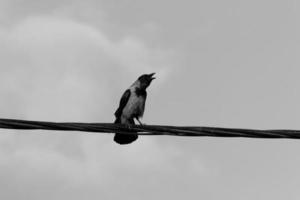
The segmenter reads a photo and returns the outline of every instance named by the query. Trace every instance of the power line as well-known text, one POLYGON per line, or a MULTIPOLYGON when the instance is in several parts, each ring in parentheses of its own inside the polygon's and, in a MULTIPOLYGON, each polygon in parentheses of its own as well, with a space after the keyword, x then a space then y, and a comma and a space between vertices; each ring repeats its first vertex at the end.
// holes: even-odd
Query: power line
POLYGON ((197 137, 201 136, 218 137, 237 137, 260 138, 279 138, 300 139, 300 131, 296 130, 266 130, 246 129, 230 128, 208 127, 186 126, 174 126, 152 125, 132 125, 129 127, 121 124, 105 123, 87 123, 65 122, 57 122, 35 121, 22 120, 10 119, 0 119, 0 128, 7 129, 20 129, 31 130, 35 129, 44 130, 71 131, 95 132, 108 133, 116 133, 131 134, 131 132, 136 132, 140 135, 159 135, 182 136, 190 136, 197 137))

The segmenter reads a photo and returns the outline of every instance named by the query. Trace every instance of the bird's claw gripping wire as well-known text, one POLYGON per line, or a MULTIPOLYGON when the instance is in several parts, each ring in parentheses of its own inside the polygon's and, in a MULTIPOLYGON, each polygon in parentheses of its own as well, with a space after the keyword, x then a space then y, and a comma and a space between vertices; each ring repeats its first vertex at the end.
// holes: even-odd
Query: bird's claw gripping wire
POLYGON ((141 126, 147 125, 142 123, 141 122, 138 118, 136 118, 138 122, 140 125, 141 126))

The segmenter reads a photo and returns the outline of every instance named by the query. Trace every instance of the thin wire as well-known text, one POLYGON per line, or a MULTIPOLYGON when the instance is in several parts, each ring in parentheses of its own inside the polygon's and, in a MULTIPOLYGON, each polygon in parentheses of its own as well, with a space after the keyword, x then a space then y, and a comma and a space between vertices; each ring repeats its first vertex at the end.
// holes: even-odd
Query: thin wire
POLYGON ((237 137, 260 138, 279 138, 300 139, 300 131, 296 130, 268 130, 246 129, 229 128, 209 127, 173 126, 151 125, 136 125, 126 126, 121 124, 105 123, 86 123, 64 122, 57 122, 35 121, 22 120, 10 119, 0 119, 0 128, 7 129, 20 129, 31 130, 35 129, 44 130, 71 131, 95 132, 108 133, 119 133, 126 134, 137 133, 140 135, 159 135, 182 136, 190 136, 197 137, 201 136, 218 137, 237 137))

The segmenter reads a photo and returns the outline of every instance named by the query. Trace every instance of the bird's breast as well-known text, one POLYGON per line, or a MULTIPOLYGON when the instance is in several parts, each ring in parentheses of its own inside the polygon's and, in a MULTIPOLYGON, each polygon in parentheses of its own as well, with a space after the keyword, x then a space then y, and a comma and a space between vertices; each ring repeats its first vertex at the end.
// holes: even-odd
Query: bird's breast
POLYGON ((145 97, 139 96, 138 96, 133 92, 128 101, 128 102, 124 108, 122 113, 123 117, 128 118, 126 119, 132 118, 136 116, 137 117, 141 117, 143 115, 145 103, 145 97))

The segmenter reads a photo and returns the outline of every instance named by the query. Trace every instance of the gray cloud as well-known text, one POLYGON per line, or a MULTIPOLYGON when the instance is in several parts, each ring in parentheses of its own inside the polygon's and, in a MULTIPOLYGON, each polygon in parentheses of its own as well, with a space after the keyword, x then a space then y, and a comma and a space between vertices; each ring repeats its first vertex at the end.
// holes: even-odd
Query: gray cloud
MULTIPOLYGON (((299 8, 294 1, 272 1, 267 0, 246 2, 226 1, 121 1, 40 1, 32 0, 22 1, 0 0, 0 108, 2 117, 38 120, 104 122, 113 121, 113 112, 123 91, 142 73, 158 72, 158 77, 149 90, 144 122, 150 124, 195 125, 211 125, 253 128, 299 128, 298 84, 299 8)), ((298 187, 300 178, 296 173, 300 163, 295 154, 299 149, 297 141, 281 140, 258 140, 163 137, 143 137, 130 146, 122 147, 112 144, 112 135, 37 131, 16 131, 0 130, 0 199, 117 199, 184 199, 225 199, 299 199, 298 187)))
MULTIPOLYGON (((9 26, 2 26, 0 30, 1 72, 1 109, 3 117, 30 119, 64 121, 112 121, 113 113, 125 84, 132 84, 127 80, 133 80, 142 73, 155 71, 159 73, 161 81, 167 77, 168 63, 164 56, 169 57, 169 53, 159 49, 149 48, 137 37, 128 35, 118 40, 112 40, 98 28, 63 16, 43 15, 24 16, 9 26)), ((144 181, 150 187, 159 188, 156 184, 158 177, 152 174, 164 175, 166 183, 170 184, 173 176, 181 173, 182 164, 177 166, 178 160, 184 157, 182 153, 171 147, 158 146, 153 139, 141 140, 134 145, 127 147, 120 147, 113 144, 111 135, 104 136, 42 131, 13 131, 1 130, 0 144, 0 174, 1 198, 8 199, 21 199, 25 197, 31 199, 82 199, 90 195, 92 200, 101 197, 111 199, 125 195, 130 188, 137 187, 138 193, 132 192, 132 197, 137 199, 146 189, 142 186, 136 185, 136 181, 144 181), (115 193, 113 188, 119 188, 115 193)), ((190 177, 196 173, 201 177, 205 170, 202 164, 196 159, 185 159, 185 174, 190 177)))

